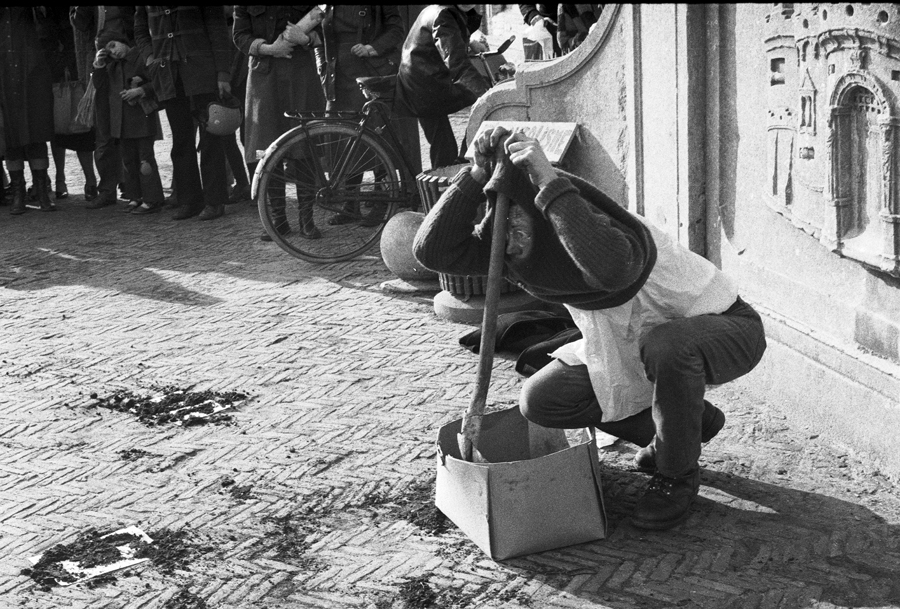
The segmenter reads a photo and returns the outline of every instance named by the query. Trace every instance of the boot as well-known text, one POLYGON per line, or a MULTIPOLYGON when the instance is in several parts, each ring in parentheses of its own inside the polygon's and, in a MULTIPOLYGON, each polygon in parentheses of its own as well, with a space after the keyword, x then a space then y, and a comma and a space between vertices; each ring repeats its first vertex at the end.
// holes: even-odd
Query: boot
MULTIPOLYGON (((701 442, 706 443, 716 436, 720 430, 724 427, 725 421, 725 416, 723 412, 704 399, 704 411, 702 419, 701 442)), ((635 467, 640 471, 647 473, 654 473, 656 470, 656 455, 654 445, 652 441, 649 445, 642 448, 637 452, 634 458, 635 467)))
POLYGON ((203 221, 212 220, 224 216, 225 212, 225 207, 223 203, 218 205, 206 205, 202 210, 198 216, 198 220, 203 221))
POLYGON ((300 209, 299 213, 300 225, 300 235, 305 238, 310 239, 320 239, 322 236, 320 231, 315 225, 313 215, 313 206, 311 201, 302 201, 299 203, 300 209))
POLYGON ((41 211, 52 212, 58 210, 50 198, 50 180, 46 169, 32 169, 33 180, 37 201, 39 202, 41 211))
POLYGON ((671 528, 687 518, 694 499, 698 495, 700 476, 698 467, 696 467, 686 475, 675 478, 656 473, 651 479, 644 494, 638 501, 630 520, 633 525, 639 528, 653 530, 663 530, 671 528))
POLYGON ((14 171, 10 170, 11 205, 10 214, 17 215, 23 214, 27 211, 26 202, 26 188, 25 183, 24 170, 14 171))

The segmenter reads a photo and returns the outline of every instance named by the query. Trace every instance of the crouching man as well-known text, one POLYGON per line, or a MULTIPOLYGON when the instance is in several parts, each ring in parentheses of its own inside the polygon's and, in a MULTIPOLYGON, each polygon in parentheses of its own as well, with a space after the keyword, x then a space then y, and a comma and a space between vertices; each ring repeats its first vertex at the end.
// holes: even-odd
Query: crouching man
POLYGON ((710 262, 676 243, 644 219, 630 213, 589 182, 552 167, 538 141, 499 126, 476 139, 474 164, 461 170, 422 224, 412 247, 419 262, 434 271, 458 275, 487 275, 494 207, 472 230, 480 204, 502 192, 510 198, 503 274, 539 300, 566 305, 584 338, 554 352, 554 360, 527 380, 521 391, 520 410, 529 421, 551 428, 579 428, 591 426, 642 447, 634 458, 639 469, 654 473, 630 520, 636 527, 665 530, 685 520, 698 490, 700 445, 715 436, 725 424, 725 414, 704 399, 707 384, 722 384, 750 372, 760 360, 767 345, 760 316, 738 296, 734 283, 710 262))

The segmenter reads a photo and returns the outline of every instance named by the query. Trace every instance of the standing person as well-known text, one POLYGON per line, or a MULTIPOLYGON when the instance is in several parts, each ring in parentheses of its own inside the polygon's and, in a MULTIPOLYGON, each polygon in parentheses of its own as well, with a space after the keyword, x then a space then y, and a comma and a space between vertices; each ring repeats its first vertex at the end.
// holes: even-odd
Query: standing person
MULTIPOLYGON (((123 173, 123 166, 118 140, 109 134, 110 117, 109 90, 97 88, 96 81, 93 111, 94 115, 95 147, 94 157, 99 176, 96 197, 85 197, 89 202, 87 209, 99 209, 118 203, 118 189, 123 173)), ((105 47, 113 39, 126 40, 130 47, 134 45, 134 7, 126 6, 76 6, 70 8, 70 19, 79 36, 84 37, 90 36, 93 42, 93 50, 88 59, 92 70, 96 52, 105 47)))
POLYGON ((432 169, 453 164, 458 160, 459 151, 448 115, 471 105, 490 87, 469 58, 469 37, 480 25, 481 17, 474 9, 475 5, 429 5, 419 15, 411 27, 403 46, 398 78, 395 110, 397 114, 417 117, 430 147, 430 156, 432 169))
POLYGON ((56 207, 49 197, 48 157, 47 143, 53 136, 53 99, 51 74, 46 52, 53 49, 48 7, 20 7, 2 6, 0 10, 0 108, 4 128, 6 165, 9 172, 12 194, 10 213, 19 216, 27 211, 24 169, 25 161, 29 163, 36 195, 42 211, 55 211, 56 207))
MULTIPOLYGON (((329 5, 322 23, 324 46, 315 48, 317 64, 325 91, 328 112, 341 111, 359 111, 366 101, 356 81, 357 77, 385 76, 396 74, 399 68, 401 49, 405 36, 402 17, 397 6, 368 5, 329 5)), ((337 213, 329 220, 329 224, 338 225, 352 222, 354 218, 352 214, 337 213)), ((381 221, 384 212, 367 215, 360 223, 366 225, 375 225, 381 221)), ((360 174, 349 179, 357 183, 363 178, 360 174)))
POLYGON ((420 227, 413 244, 415 257, 430 270, 457 275, 487 275, 489 265, 493 209, 473 231, 472 224, 486 196, 507 195, 510 201, 503 274, 542 301, 565 304, 584 338, 555 351, 555 359, 524 382, 519 407, 526 418, 546 428, 595 427, 643 447, 636 455, 637 466, 654 473, 630 520, 635 526, 648 529, 667 529, 684 520, 698 491, 701 444, 715 436, 725 423, 725 414, 704 399, 706 385, 729 382, 751 371, 761 359, 766 346, 761 318, 739 295, 733 282, 712 263, 671 240, 670 236, 629 212, 585 180, 552 168, 538 141, 499 127, 476 138, 474 166, 462 169, 420 227), (489 182, 486 167, 494 158, 501 161, 489 182))
MULTIPOLYGON (((234 43, 249 59, 249 67, 245 107, 245 157, 248 163, 255 162, 257 151, 264 150, 277 138, 296 125, 283 116, 286 111, 323 111, 326 105, 312 48, 322 44, 321 24, 307 34, 297 24, 308 13, 318 9, 314 6, 234 6, 234 43)), ((284 182, 270 188, 270 200, 272 204, 275 228, 281 234, 288 234, 291 229, 286 213, 284 182)), ((321 239, 321 233, 314 224, 312 201, 299 201, 299 227, 301 236, 310 239, 321 239)), ((271 240, 265 231, 260 239, 271 240)), ((296 168, 289 173, 297 174, 296 168)))
POLYGON ((112 39, 96 55, 94 77, 99 90, 109 91, 109 125, 105 127, 120 149, 125 167, 126 185, 125 190, 131 198, 124 211, 137 215, 155 213, 162 210, 164 199, 162 185, 154 152, 154 141, 162 138, 162 132, 151 84, 137 48, 129 46, 124 36, 112 39))
POLYGON ((172 160, 174 181, 177 186, 179 206, 172 219, 180 220, 198 216, 199 220, 211 220, 223 216, 228 195, 227 189, 226 162, 222 138, 206 131, 207 105, 230 94, 231 45, 228 36, 228 30, 222 6, 137 6, 135 14, 135 39, 151 77, 156 98, 164 109, 172 132, 172 160), (195 148, 196 122, 200 125, 199 164, 195 148))
MULTIPOLYGON (((230 177, 234 179, 234 183, 229 193, 228 204, 236 204, 251 200, 251 187, 248 174, 248 167, 245 162, 238 143, 239 133, 233 135, 223 137, 223 141, 230 177)), ((241 109, 242 116, 245 112, 244 105, 246 90, 247 68, 247 58, 239 49, 232 47, 231 77, 231 94, 241 109)), ((223 7, 229 29, 229 39, 233 39, 233 5, 227 5, 223 7)), ((239 130, 243 140, 243 120, 239 130)))
MULTIPOLYGON (((97 179, 94 167, 95 133, 93 127, 81 133, 61 135, 55 133, 50 144, 55 167, 55 199, 65 199, 68 195, 65 170, 66 151, 71 150, 75 152, 85 178, 84 192, 87 200, 92 200, 97 190, 97 179)), ((57 42, 57 52, 51 55, 51 75, 55 83, 62 83, 76 79, 86 88, 91 74, 78 61, 74 29, 69 19, 68 10, 62 7, 54 7, 53 24, 57 42)))

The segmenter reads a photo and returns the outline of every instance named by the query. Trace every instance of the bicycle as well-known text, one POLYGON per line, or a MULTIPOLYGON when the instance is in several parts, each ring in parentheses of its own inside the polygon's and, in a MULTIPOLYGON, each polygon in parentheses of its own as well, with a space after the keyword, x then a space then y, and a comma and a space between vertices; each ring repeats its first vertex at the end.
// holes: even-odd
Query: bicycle
POLYGON ((411 164, 391 123, 391 105, 395 76, 383 77, 365 77, 356 79, 367 100, 360 111, 310 112, 287 112, 284 116, 299 121, 299 125, 286 132, 268 147, 254 174, 252 191, 265 230, 282 249, 299 258, 313 263, 329 263, 346 261, 361 255, 374 246, 388 220, 399 208, 418 209, 419 197, 411 164), (289 197, 285 184, 295 185, 296 197, 289 197))
MULTIPOLYGON (((329 263, 347 261, 363 254, 376 244, 386 223, 399 208, 419 209, 419 194, 412 166, 392 125, 391 112, 396 76, 362 77, 356 79, 367 100, 360 111, 306 112, 286 112, 285 116, 301 123, 282 135, 268 147, 254 174, 252 196, 257 203, 262 224, 274 242, 293 256, 313 263, 329 263), (295 185, 296 197, 288 197, 287 184, 295 185)), ((502 54, 514 40, 515 35, 503 43, 497 52, 474 55, 475 64, 492 86, 513 76, 514 68, 506 64, 502 54)))

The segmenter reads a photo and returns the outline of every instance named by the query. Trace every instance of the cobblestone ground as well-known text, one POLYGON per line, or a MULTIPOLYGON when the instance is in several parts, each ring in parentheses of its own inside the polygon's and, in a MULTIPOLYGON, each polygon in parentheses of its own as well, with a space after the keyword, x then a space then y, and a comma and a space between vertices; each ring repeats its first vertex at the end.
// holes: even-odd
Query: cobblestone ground
MULTIPOLYGON (((604 540, 497 563, 487 558, 457 528, 436 529, 430 494, 435 475, 435 432, 440 425, 462 415, 474 384, 477 357, 458 346, 458 336, 471 328, 435 318, 429 295, 399 295, 381 288, 391 278, 377 250, 351 263, 316 266, 291 258, 274 245, 259 242, 260 223, 251 205, 229 206, 227 216, 214 222, 171 221, 168 214, 132 218, 113 208, 86 210, 70 153, 70 196, 54 215, 33 211, 15 218, 0 210, 0 607, 182 608, 401 607, 647 607, 900 607, 900 503, 895 485, 858 454, 820 441, 813 430, 793 427, 781 413, 791 405, 762 403, 751 398, 752 375, 744 383, 716 388, 710 396, 729 416, 725 430, 704 449, 701 496, 687 521, 670 532, 643 532, 627 524, 627 516, 647 478, 630 468, 633 447, 615 445, 600 452, 610 536, 604 540), (182 529, 193 538, 193 554, 173 571, 147 565, 118 573, 114 582, 42 590, 20 572, 31 557, 92 527, 116 527, 130 523, 149 531, 182 529), (94 408, 91 393, 142 392, 164 385, 249 393, 230 425, 146 427, 130 415, 94 408)), ((508 360, 499 359, 489 398, 491 408, 514 404, 521 381, 508 360)), ((167 152, 157 154, 166 172, 167 152)))

